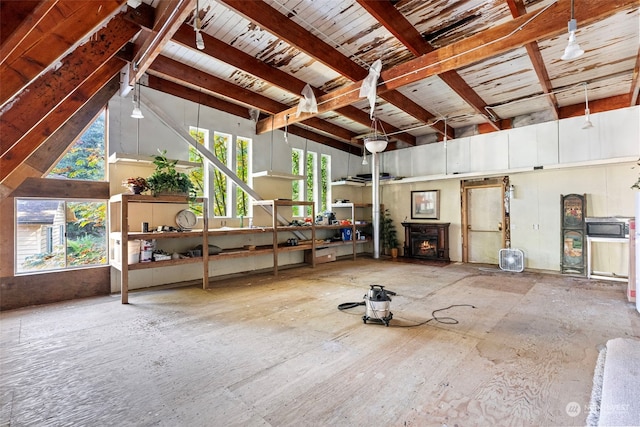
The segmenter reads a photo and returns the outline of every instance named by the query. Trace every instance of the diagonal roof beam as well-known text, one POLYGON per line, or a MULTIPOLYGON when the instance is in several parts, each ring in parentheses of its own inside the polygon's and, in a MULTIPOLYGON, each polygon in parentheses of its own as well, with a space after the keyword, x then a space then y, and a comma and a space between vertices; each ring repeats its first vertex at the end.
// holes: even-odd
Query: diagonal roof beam
POLYGON ((84 44, 65 57, 59 68, 50 70, 37 79, 22 92, 20 98, 4 107, 0 112, 0 155, 4 156, 7 151, 33 129, 46 119, 49 114, 68 98, 105 63, 111 58, 133 37, 138 33, 139 27, 125 20, 118 16, 110 21, 108 25, 100 30, 97 39, 84 44))
POLYGON ((39 23, 46 17, 59 0, 41 0, 38 2, 19 2, 2 0, 3 37, 0 41, 0 64, 2 64, 11 53, 22 45, 23 41, 39 27, 39 23))
MULTIPOLYGON (((541 86, 544 93, 548 95, 547 98, 555 118, 557 121, 559 118, 559 112, 557 98, 555 94, 547 71, 538 45, 536 41, 533 41, 524 45, 526 49, 541 86)), ((526 14, 526 9, 522 0, 506 0, 513 17, 516 18, 526 14)))
MULTIPOLYGON (((232 0, 219 0, 249 20, 256 23, 263 28, 327 66, 353 81, 363 80, 369 72, 360 66, 328 44, 317 37, 264 2, 260 1, 232 0)), ((435 118, 436 116, 402 94, 387 93, 378 95, 408 114, 426 123, 435 118)), ((440 133, 444 133, 444 126, 438 123, 432 127, 440 133)))
MULTIPOLYGON (((159 76, 179 84, 196 89, 201 88, 208 92, 219 95, 243 105, 273 114, 289 107, 288 106, 219 78, 196 69, 164 56, 158 56, 149 69, 149 73, 159 76)), ((332 135, 344 141, 349 142, 357 136, 348 130, 315 117, 304 120, 304 124, 332 135)))
MULTIPOLYGON (((424 40, 422 36, 416 29, 390 2, 362 0, 357 0, 361 7, 374 17, 416 56, 421 56, 434 50, 432 46, 424 40)), ((500 126, 496 123, 487 118, 486 109, 487 105, 484 101, 466 82, 455 70, 440 73, 439 77, 468 104, 480 115, 486 118, 490 125, 496 130, 500 130, 500 126)))
MULTIPOLYGON (((122 60, 115 58, 111 58, 105 63, 101 65, 85 80, 64 100, 45 115, 44 119, 19 138, 17 142, 7 151, 0 156, 0 182, 2 182, 29 157, 54 133, 69 120, 69 117, 79 110, 89 100, 108 82, 115 76, 118 76, 123 64, 122 60)), ((47 151, 50 156, 53 152, 47 151)))
POLYGON ((0 85, 0 106, 4 105, 39 76, 44 73, 54 64, 75 48, 118 12, 125 0, 96 0, 91 2, 69 1, 62 2, 52 9, 48 15, 37 20, 35 28, 22 36, 16 35, 20 40, 19 45, 7 49, 7 55, 3 57, 0 67, 0 76, 2 76, 2 85, 0 85))
POLYGON ((160 0, 155 9, 155 20, 151 31, 145 31, 135 42, 133 68, 131 75, 131 83, 142 75, 160 53, 163 48, 170 40, 173 34, 193 11, 196 4, 196 0, 160 0))
MULTIPOLYGON (((247 73, 251 74, 272 85, 299 96, 306 83, 298 78, 276 68, 268 65, 253 56, 223 42, 216 38, 203 33, 205 48, 202 52, 241 70, 247 73)), ((356 122, 370 127, 371 121, 368 114, 357 108, 351 106, 347 106, 337 110, 336 112, 356 122)), ((173 40, 184 45, 195 49, 195 40, 193 28, 189 25, 183 24, 173 36, 173 40)), ((383 121, 383 127, 390 133, 395 133, 394 137, 411 145, 416 145, 416 140, 414 136, 407 133, 401 133, 395 134, 399 129, 383 121)), ((313 88, 316 96, 324 95, 326 92, 313 88)))
MULTIPOLYGON (((381 72, 381 82, 378 86, 378 93, 383 93, 447 71, 467 66, 514 49, 536 40, 552 37, 566 31, 566 23, 569 17, 571 0, 559 0, 543 11, 530 12, 513 20, 491 28, 381 72)), ((584 25, 637 6, 637 0, 610 0, 605 4, 597 0, 583 0, 579 9, 575 10, 575 17, 584 25)), ((318 98, 318 113, 329 111, 359 101, 358 93, 362 82, 360 81, 345 86, 318 98)), ((284 126, 284 117, 293 113, 292 109, 278 113, 273 119, 273 126, 279 128, 284 126)), ((271 129, 272 118, 268 120, 260 120, 257 124, 257 133, 263 133, 271 129)), ((290 117, 289 122, 308 118, 312 114, 304 113, 298 118, 290 117)))

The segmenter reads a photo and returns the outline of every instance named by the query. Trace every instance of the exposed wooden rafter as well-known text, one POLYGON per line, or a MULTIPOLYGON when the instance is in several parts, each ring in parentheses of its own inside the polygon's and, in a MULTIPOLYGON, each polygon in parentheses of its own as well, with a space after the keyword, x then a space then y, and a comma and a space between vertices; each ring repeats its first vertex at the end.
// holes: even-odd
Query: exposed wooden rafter
MULTIPOLYGON (((525 44, 526 49, 539 82, 544 93, 548 95, 546 98, 548 101, 553 115, 556 120, 559 118, 559 114, 557 98, 554 92, 550 79, 537 43, 536 40, 525 44)), ((526 9, 522 0, 506 0, 513 17, 516 18, 525 14, 526 14, 526 9)))
MULTIPOLYGON (((306 83, 299 79, 276 68, 270 66, 256 58, 207 34, 203 34, 205 44, 205 48, 202 52, 255 76, 268 83, 291 93, 299 96, 306 83)), ((347 106, 337 110, 336 112, 362 125, 369 126, 371 122, 368 114, 357 108, 351 106, 347 106)), ((183 24, 174 35, 172 40, 195 49, 195 41, 192 27, 183 24)), ((416 145, 415 137, 406 133, 397 133, 394 137, 410 145, 416 145)), ((384 128, 390 133, 395 133, 400 130, 387 123, 383 123, 384 128)), ((315 96, 319 96, 327 93, 314 87, 315 96)))
MULTIPOLYGON (((352 81, 360 81, 367 76, 368 70, 360 66, 331 46, 285 16, 275 10, 263 2, 248 2, 241 0, 220 0, 225 4, 248 19, 299 49, 352 81)), ((437 117, 400 93, 379 93, 379 96, 412 116, 425 123, 437 117)), ((440 133, 444 132, 444 127, 439 123, 432 127, 440 133)), ((336 108, 345 107, 349 103, 336 108)))
MULTIPOLYGON (((542 13, 531 12, 505 23, 493 27, 386 70, 381 73, 381 83, 378 87, 378 93, 384 93, 437 74, 463 67, 503 53, 531 42, 566 32, 566 25, 570 8, 570 0, 559 0, 542 13), (535 16, 534 20, 530 21, 535 16)), ((574 16, 585 25, 613 14, 620 10, 637 5, 637 0, 611 0, 608 4, 608 8, 603 8, 598 0, 584 0, 574 16)), ((361 82, 355 82, 318 98, 318 107, 319 113, 333 110, 358 101, 358 92, 361 82)), ((284 117, 291 114, 291 109, 278 113, 274 118, 274 127, 284 127, 284 117)), ((271 129, 271 121, 262 120, 257 123, 257 133, 263 133, 271 129)), ((305 113, 299 119, 309 118, 310 114, 305 113)))
POLYGON ((0 106, 4 105, 23 89, 70 51, 91 36, 104 21, 109 19, 117 13, 126 0, 96 0, 91 2, 67 1, 56 3, 49 9, 49 2, 44 2, 36 11, 40 13, 49 12, 48 16, 42 16, 35 20, 33 28, 28 31, 21 26, 17 29, 18 33, 11 37, 19 44, 12 46, 7 46, 7 42, 3 42, 3 54, 0 66, 0 74, 2 81, 0 88, 0 106))
MULTIPOLYGON (((358 3, 373 16, 412 52, 417 57, 433 51, 433 47, 426 42, 418 31, 411 24, 390 2, 358 0, 358 3)), ((440 74, 439 77, 455 92, 480 115, 486 118, 489 125, 496 130, 500 130, 499 124, 494 122, 487 118, 487 114, 485 108, 487 105, 484 101, 466 82, 456 71, 451 70, 440 74)), ((449 135, 450 139, 454 136, 449 135)))

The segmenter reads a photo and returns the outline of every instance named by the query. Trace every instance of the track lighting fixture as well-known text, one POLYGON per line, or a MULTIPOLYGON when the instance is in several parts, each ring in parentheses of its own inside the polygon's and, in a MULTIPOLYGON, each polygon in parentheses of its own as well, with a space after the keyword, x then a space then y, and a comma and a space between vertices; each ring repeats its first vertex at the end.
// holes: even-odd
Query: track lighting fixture
POLYGON ((139 82, 136 83, 137 89, 137 94, 134 87, 134 92, 133 99, 134 107, 132 112, 131 117, 137 119, 143 119, 144 117, 140 108, 140 86, 139 82))
POLYGON ((584 50, 582 50, 577 42, 575 33, 577 29, 577 22, 574 17, 574 0, 571 0, 571 18, 568 23, 568 29, 569 35, 568 44, 561 58, 563 60, 572 60, 577 58, 584 54, 584 50))

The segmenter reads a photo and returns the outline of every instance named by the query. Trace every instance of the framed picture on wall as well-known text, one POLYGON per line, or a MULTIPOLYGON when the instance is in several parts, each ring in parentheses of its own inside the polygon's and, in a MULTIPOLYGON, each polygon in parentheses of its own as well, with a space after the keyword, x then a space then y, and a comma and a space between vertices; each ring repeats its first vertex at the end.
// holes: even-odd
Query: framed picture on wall
POLYGON ((439 219, 439 190, 430 190, 426 191, 411 191, 411 219, 439 219))

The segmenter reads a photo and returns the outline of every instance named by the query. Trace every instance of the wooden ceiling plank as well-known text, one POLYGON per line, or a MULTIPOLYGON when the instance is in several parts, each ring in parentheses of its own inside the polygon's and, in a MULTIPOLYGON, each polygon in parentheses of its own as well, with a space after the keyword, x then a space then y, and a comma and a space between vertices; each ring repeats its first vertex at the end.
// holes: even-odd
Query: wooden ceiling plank
MULTIPOLYGON (((434 75, 466 66, 503 53, 537 40, 551 37, 566 32, 566 24, 569 16, 570 0, 559 0, 526 25, 539 11, 532 12, 486 30, 389 69, 381 71, 381 83, 378 87, 379 94, 410 84, 434 75)), ((599 0, 583 0, 580 8, 575 11, 575 18, 585 25, 612 15, 618 11, 637 6, 637 0, 611 0, 604 5, 599 0)), ((333 110, 358 101, 359 88, 362 82, 356 82, 340 88, 318 98, 318 114, 333 110)), ((277 128, 284 126, 284 117, 293 111, 286 109, 273 117, 273 126, 277 128)), ((267 124, 264 119, 257 122, 257 133, 263 133, 271 128, 271 118, 267 124)), ((304 118, 308 118, 310 113, 305 113, 304 118)))
POLYGON ((406 47, 416 56, 420 56, 430 51, 429 47, 422 36, 410 22, 395 7, 391 2, 362 0, 357 0, 358 4, 363 8, 379 22, 389 31, 406 47))
POLYGON ((156 7, 156 18, 152 32, 142 34, 136 41, 133 71, 130 83, 139 78, 149 67, 160 53, 165 45, 169 42, 172 36, 193 11, 197 0, 162 0, 156 7))
POLYGON ((90 2, 72 2, 71 6, 79 6, 62 20, 57 21, 55 26, 43 29, 41 33, 35 34, 19 49, 15 49, 10 57, 0 65, 0 72, 3 82, 0 88, 0 106, 4 105, 49 68, 94 32, 105 22, 112 18, 120 9, 125 0, 98 0, 90 2))
POLYGON ((0 112, 0 154, 4 155, 22 136, 28 133, 53 110, 68 97, 103 64, 116 54, 139 30, 137 26, 116 16, 108 25, 99 31, 97 41, 91 41, 80 46, 73 52, 65 57, 60 67, 49 71, 38 78, 13 102, 4 107, 0 112))
POLYGON ((286 17, 263 1, 229 0, 219 0, 224 4, 249 20, 256 23, 266 30, 277 36, 292 46, 295 46, 315 59, 352 80, 362 80, 369 72, 338 51, 332 46, 311 34, 308 30, 286 17))
POLYGON ((0 42, 0 65, 2 65, 10 55, 14 52, 39 24, 41 21, 60 0, 43 0, 36 3, 23 1, 23 2, 3 0, 1 4, 3 9, 1 18, 3 22, 3 36, 0 42), (20 7, 24 7, 23 12, 27 16, 23 16, 15 10, 6 10, 8 5, 10 9, 16 5, 20 7), (6 21, 15 19, 19 21, 13 25, 6 21))
MULTIPOLYGON (((557 97, 556 97, 546 68, 536 40, 525 45, 528 54, 537 77, 544 93, 549 95, 547 99, 555 119, 558 120, 559 116, 557 97)), ((526 8, 522 0, 506 0, 513 17, 516 18, 522 15, 526 14, 526 8)))
MULTIPOLYGON (((220 0, 225 4, 251 21, 256 23, 268 31, 332 69, 353 81, 365 78, 368 74, 368 70, 360 66, 339 51, 311 33, 301 26, 280 13, 262 1, 254 2, 248 2, 244 0, 220 0)), ((406 112, 419 120, 425 117, 434 117, 431 113, 403 95, 398 93, 392 97, 397 103, 401 99, 403 104, 408 106, 406 112)))
MULTIPOLYGON (((149 69, 149 73, 154 73, 169 80, 195 88, 202 88, 214 94, 218 94, 251 108, 256 108, 262 111, 273 113, 286 109, 288 106, 219 78, 164 56, 158 56, 149 69)), ((320 119, 312 118, 303 122, 308 125, 324 132, 330 133, 336 137, 348 141, 356 135, 346 129, 320 119)))
MULTIPOLYGON (((278 69, 270 66, 256 58, 207 34, 203 34, 205 48, 202 52, 245 72, 251 74, 272 85, 299 96, 306 84, 301 80, 278 69)), ((336 112, 362 125, 368 126, 372 123, 368 114, 357 108, 351 106, 347 106, 337 110, 336 112)), ((192 27, 183 24, 173 36, 174 41, 189 47, 195 49, 195 40, 192 27)), ((411 145, 416 145, 415 137, 407 133, 398 133, 394 137, 411 145)), ((390 133, 396 133, 400 130, 384 121, 383 126, 390 133)), ((317 88, 313 88, 317 97, 326 93, 317 88)))
POLYGON ((123 65, 122 61, 116 58, 111 58, 97 70, 60 103, 41 121, 14 144, 11 149, 0 156, 0 183, 31 155, 36 149, 62 126, 89 100, 107 83, 115 76, 118 76, 123 65))
MULTIPOLYGON (((358 0, 358 3, 373 16, 389 31, 411 51, 415 56, 421 56, 434 50, 430 44, 426 42, 420 33, 390 2, 358 0)), ((487 105, 484 101, 466 82, 456 71, 448 71, 439 75, 441 79, 480 115, 484 117, 495 130, 500 130, 499 126, 488 118, 485 109, 487 105)))
MULTIPOLYGON (((187 87, 153 75, 149 75, 148 84, 150 88, 184 99, 241 117, 249 118, 248 109, 245 107, 187 87)), ((348 150, 345 144, 334 139, 304 129, 305 134, 300 131, 302 128, 298 126, 293 126, 287 129, 290 133, 307 138, 311 140, 343 150, 348 150)))

